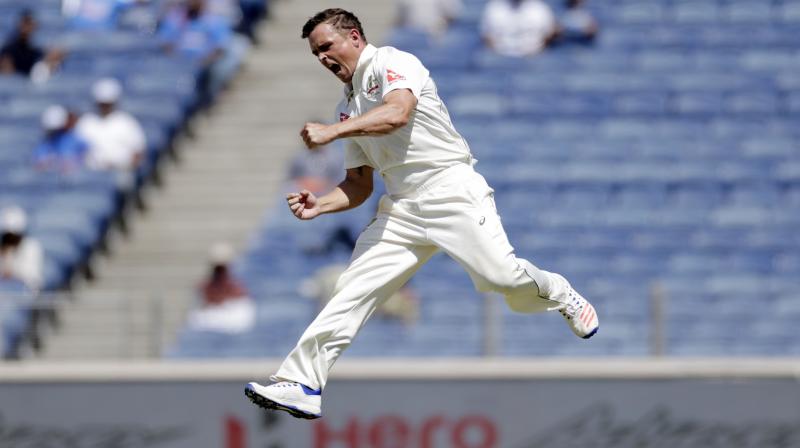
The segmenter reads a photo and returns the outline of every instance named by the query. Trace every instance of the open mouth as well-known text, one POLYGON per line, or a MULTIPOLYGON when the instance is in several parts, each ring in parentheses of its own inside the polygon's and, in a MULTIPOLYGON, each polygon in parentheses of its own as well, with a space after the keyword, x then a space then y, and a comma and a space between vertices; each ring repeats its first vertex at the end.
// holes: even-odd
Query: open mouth
POLYGON ((338 74, 341 70, 341 66, 338 64, 332 64, 329 68, 329 70, 333 72, 334 74, 338 74))

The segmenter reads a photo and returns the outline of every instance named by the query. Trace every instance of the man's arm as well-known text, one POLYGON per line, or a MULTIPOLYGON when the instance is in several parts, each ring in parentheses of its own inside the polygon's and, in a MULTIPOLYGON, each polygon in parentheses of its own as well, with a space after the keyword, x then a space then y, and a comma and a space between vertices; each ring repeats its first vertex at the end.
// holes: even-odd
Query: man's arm
POLYGON ((373 193, 373 169, 368 166, 362 166, 347 170, 346 178, 335 188, 330 192, 318 198, 312 193, 306 190, 299 193, 291 193, 287 195, 287 202, 293 214, 298 218, 304 220, 312 219, 322 214, 338 212, 354 208, 360 205, 373 193))
POLYGON ((337 139, 358 136, 378 136, 388 134, 406 125, 409 121, 412 113, 417 104, 417 99, 409 89, 399 89, 390 92, 385 96, 383 104, 363 115, 330 125, 314 123, 306 123, 301 132, 301 136, 308 147, 313 148, 327 144, 337 139))

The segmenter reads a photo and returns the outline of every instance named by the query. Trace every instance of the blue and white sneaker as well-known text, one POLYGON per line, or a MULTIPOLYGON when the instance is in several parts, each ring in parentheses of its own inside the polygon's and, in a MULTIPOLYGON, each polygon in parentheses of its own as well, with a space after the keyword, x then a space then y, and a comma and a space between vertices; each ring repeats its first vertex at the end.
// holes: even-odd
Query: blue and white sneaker
POLYGON ((554 274, 562 284, 564 286, 562 296, 550 299, 560 303, 559 305, 549 309, 559 311, 574 334, 584 339, 590 338, 596 334, 599 328, 599 321, 596 310, 585 298, 572 288, 568 281, 562 276, 558 274, 554 274))
POLYGON ((321 391, 311 389, 299 383, 283 381, 266 386, 253 382, 248 383, 245 389, 245 395, 255 404, 262 408, 285 411, 297 418, 314 419, 321 417, 321 391))

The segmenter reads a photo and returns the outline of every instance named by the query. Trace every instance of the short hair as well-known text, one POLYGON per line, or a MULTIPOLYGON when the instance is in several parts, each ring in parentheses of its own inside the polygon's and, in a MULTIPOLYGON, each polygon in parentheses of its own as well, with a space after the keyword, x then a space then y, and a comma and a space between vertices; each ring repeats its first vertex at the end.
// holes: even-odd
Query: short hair
POLYGON ((301 38, 306 39, 317 26, 323 23, 328 23, 335 29, 340 32, 354 29, 358 30, 363 40, 366 42, 366 37, 359 19, 351 12, 339 8, 329 8, 317 13, 307 21, 303 27, 301 38))

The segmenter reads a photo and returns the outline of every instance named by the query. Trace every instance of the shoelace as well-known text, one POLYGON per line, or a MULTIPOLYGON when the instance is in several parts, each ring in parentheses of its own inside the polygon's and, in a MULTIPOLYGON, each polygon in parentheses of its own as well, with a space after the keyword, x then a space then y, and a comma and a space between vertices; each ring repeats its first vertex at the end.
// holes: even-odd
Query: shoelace
POLYGON ((571 288, 567 291, 570 298, 570 302, 560 304, 554 307, 548 308, 548 311, 558 311, 564 317, 569 320, 576 316, 580 313, 584 306, 584 302, 571 288))

